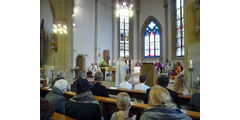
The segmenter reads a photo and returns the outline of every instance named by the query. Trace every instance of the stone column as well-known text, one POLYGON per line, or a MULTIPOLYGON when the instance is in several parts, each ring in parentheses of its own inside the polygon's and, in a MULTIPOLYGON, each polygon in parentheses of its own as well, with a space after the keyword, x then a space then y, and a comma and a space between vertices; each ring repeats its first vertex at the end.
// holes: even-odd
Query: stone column
POLYGON ((196 79, 196 73, 199 73, 200 75, 200 37, 198 31, 198 27, 199 27, 196 21, 200 19, 195 16, 201 11, 195 8, 195 0, 185 0, 184 7, 185 18, 184 19, 184 27, 185 31, 184 36, 185 41, 184 45, 185 57, 186 72, 185 73, 185 79, 187 79, 190 86, 192 86, 192 84, 196 79), (189 70, 189 60, 192 60, 193 62, 193 70, 189 70))

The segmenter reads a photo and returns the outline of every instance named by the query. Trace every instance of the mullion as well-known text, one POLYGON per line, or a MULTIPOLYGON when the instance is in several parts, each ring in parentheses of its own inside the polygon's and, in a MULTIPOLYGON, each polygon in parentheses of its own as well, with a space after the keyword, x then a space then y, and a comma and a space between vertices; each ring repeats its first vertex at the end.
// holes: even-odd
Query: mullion
POLYGON ((156 46, 155 41, 155 33, 153 31, 154 35, 154 58, 156 55, 156 50, 155 52, 156 49, 155 44, 156 46))
MULTIPOLYGON (((149 56, 151 57, 150 53, 151 49, 151 48, 150 44, 151 46, 150 41, 150 34, 148 34, 149 40, 149 56)), ((150 27, 149 30, 150 32, 150 27)))

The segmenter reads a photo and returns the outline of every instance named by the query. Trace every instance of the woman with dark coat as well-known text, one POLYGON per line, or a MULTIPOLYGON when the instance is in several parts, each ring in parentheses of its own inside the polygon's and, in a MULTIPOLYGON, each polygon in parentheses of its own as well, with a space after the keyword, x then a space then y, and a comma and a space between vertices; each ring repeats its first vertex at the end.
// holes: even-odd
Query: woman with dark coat
POLYGON ((191 118, 184 113, 179 109, 176 106, 172 101, 171 97, 169 93, 165 88, 160 86, 161 85, 156 85, 152 87, 150 91, 149 102, 149 103, 151 106, 151 108, 144 111, 140 118, 140 120, 192 120, 191 118))
POLYGON ((99 104, 97 100, 94 97, 91 91, 90 90, 90 85, 86 79, 78 79, 76 82, 76 92, 75 96, 66 102, 65 109, 66 115, 76 119, 87 120, 101 120, 101 116, 99 104))

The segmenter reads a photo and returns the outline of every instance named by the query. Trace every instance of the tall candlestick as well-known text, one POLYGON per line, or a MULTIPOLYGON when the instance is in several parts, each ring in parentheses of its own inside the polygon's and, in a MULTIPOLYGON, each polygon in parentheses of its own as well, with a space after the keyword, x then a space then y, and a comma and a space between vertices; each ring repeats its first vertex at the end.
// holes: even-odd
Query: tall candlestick
POLYGON ((191 59, 190 61, 189 59, 189 68, 191 68, 192 70, 193 66, 192 64, 193 64, 191 59))

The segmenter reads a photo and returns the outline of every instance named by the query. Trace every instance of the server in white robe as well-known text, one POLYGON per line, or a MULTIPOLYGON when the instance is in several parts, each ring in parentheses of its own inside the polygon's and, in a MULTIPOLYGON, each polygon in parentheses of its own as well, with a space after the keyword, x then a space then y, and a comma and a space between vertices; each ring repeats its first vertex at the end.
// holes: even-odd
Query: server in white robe
POLYGON ((119 87, 119 84, 125 81, 125 78, 126 72, 128 68, 127 64, 123 61, 123 58, 119 58, 119 60, 116 64, 116 69, 114 70, 116 70, 115 85, 117 87, 119 87))

